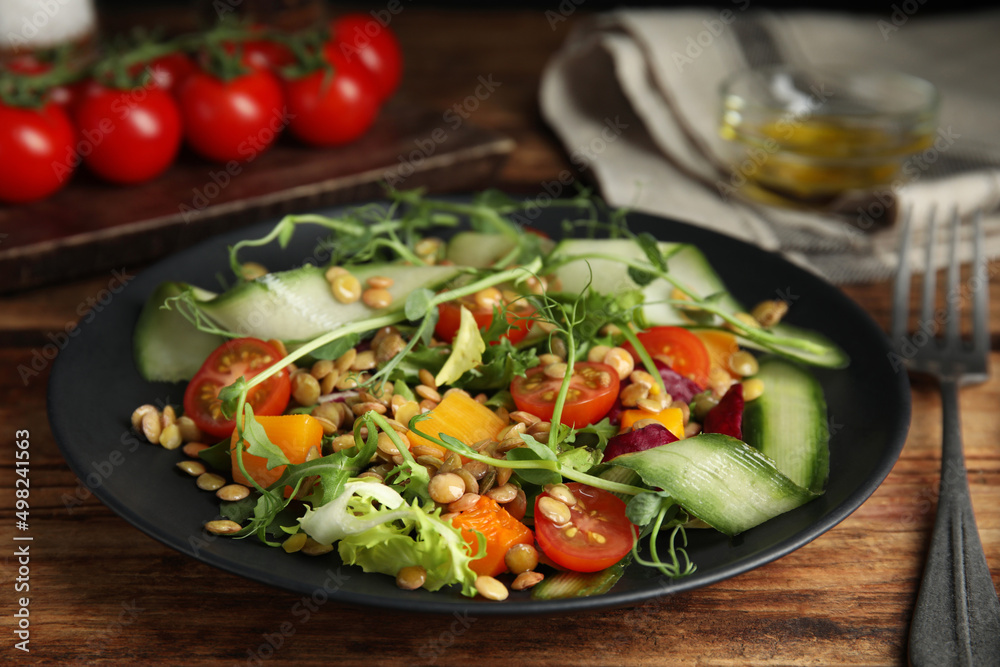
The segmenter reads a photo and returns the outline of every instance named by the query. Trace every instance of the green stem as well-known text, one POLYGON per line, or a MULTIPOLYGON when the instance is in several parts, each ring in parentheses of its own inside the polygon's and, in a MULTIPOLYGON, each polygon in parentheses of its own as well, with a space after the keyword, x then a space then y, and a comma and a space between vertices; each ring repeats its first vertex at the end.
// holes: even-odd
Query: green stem
POLYGON ((418 422, 416 417, 409 423, 409 429, 418 435, 452 452, 457 453, 464 457, 497 467, 515 469, 548 470, 575 481, 612 492, 633 495, 645 492, 649 489, 611 481, 574 470, 555 461, 542 459, 536 460, 513 461, 505 459, 498 459, 480 454, 466 445, 461 448, 453 447, 439 438, 421 431, 416 426, 418 422))

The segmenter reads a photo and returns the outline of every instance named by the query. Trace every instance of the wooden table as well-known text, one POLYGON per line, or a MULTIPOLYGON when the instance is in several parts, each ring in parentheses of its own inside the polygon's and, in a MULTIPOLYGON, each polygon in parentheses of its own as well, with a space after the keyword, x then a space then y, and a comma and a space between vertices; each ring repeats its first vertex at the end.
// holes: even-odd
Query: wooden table
MULTIPOLYGON (((0 494, 3 600, 2 664, 303 665, 307 664, 448 665, 492 664, 557 665, 904 665, 908 626, 933 518, 939 469, 940 405, 935 384, 914 383, 912 428, 900 460, 879 490, 850 518, 809 545, 772 564, 715 585, 632 608, 587 613, 568 617, 463 619, 383 612, 326 602, 305 622, 289 613, 299 597, 227 574, 172 551, 131 527, 92 497, 69 511, 63 501, 81 485, 60 457, 46 420, 46 371, 24 384, 15 369, 85 311, 87 301, 107 285, 107 275, 9 296, 0 300, 0 415, 4 456, 0 494), (13 650, 17 565, 13 557, 14 433, 30 430, 32 535, 30 582, 31 653, 13 650), (266 637, 282 644, 271 656, 266 637)), ((541 123, 536 106, 537 81, 544 62, 566 35, 566 23, 553 32, 542 12, 448 13, 408 8, 393 20, 406 50, 408 70, 401 94, 446 110, 473 92, 478 76, 491 74, 502 84, 473 115, 476 123, 507 132, 519 146, 495 185, 531 195, 569 165, 557 142, 541 123)), ((970 483, 979 526, 995 582, 1000 581, 1000 400, 1000 289, 993 271, 993 376, 987 384, 962 390, 963 421, 970 483)), ((885 326, 890 286, 881 283, 844 290, 885 326)))

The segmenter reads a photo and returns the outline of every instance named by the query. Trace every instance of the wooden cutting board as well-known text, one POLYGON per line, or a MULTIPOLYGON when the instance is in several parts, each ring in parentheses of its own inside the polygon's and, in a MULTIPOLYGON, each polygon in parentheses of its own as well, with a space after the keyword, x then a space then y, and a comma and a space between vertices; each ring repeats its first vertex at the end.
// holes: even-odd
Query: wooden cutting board
POLYGON ((268 150, 241 166, 212 164, 183 149, 176 163, 158 179, 140 186, 124 187, 105 184, 80 168, 66 188, 44 201, 22 206, 0 206, 0 294, 145 262, 185 247, 214 234, 268 218, 382 196, 387 182, 401 189, 423 187, 432 192, 474 190, 486 186, 514 148, 514 140, 467 123, 447 122, 441 111, 417 107, 398 99, 385 108, 374 126, 363 138, 347 146, 330 149, 309 148, 284 137, 268 150))

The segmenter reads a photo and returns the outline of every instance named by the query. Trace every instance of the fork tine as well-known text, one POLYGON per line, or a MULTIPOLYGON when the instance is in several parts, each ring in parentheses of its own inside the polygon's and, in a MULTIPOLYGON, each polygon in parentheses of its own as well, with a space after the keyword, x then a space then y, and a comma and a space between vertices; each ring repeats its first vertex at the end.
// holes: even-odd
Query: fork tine
POLYGON ((891 341, 894 346, 899 346, 907 331, 908 322, 911 269, 909 258, 913 227, 912 222, 913 210, 911 205, 906 211, 903 217, 903 225, 899 250, 899 257, 893 292, 893 301, 891 315, 891 341))
POLYGON ((959 344, 960 318, 959 306, 962 300, 959 290, 960 269, 959 248, 959 235, 961 224, 961 219, 957 208, 954 208, 950 217, 950 239, 947 275, 946 300, 946 321, 945 344, 946 348, 956 350, 959 344))
POLYGON ((936 293, 936 266, 934 260, 934 249, 937 233, 937 215, 936 206, 930 208, 925 244, 925 263, 920 317, 919 324, 922 328, 933 319, 936 293))
POLYGON ((988 330, 989 282, 984 247, 984 234, 982 224, 982 209, 974 214, 974 249, 972 285, 973 289, 973 352, 985 356, 988 351, 989 341, 988 330))

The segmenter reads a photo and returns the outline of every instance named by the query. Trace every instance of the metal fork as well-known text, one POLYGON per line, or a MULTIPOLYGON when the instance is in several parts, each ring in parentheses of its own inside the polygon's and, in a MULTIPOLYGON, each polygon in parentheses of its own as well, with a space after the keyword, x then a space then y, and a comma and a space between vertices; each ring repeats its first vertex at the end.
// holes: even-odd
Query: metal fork
POLYGON ((925 253, 926 263, 918 333, 907 339, 911 269, 908 261, 913 232, 912 211, 907 214, 902 235, 899 266, 894 289, 892 315, 892 340, 908 369, 937 377, 942 395, 943 433, 942 465, 937 513, 924 573, 910 629, 909 662, 916 667, 1000 665, 1000 605, 987 564, 973 514, 962 446, 959 416, 958 387, 987 380, 988 373, 989 336, 988 329, 988 278, 984 256, 981 214, 974 215, 974 255, 972 279, 960 287, 959 234, 961 222, 957 211, 951 212, 943 340, 933 338, 941 321, 941 311, 935 310, 936 275, 932 261, 937 219, 932 209, 928 225, 925 253), (971 294, 973 326, 971 345, 961 339, 959 304, 971 294))

